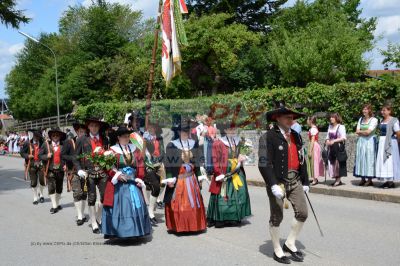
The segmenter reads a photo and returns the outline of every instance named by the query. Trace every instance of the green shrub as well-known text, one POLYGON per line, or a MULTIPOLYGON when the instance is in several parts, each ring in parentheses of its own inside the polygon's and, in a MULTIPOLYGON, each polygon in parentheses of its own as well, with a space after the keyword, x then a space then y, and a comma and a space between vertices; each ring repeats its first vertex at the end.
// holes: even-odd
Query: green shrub
MULTIPOLYGON (((332 112, 337 112, 342 116, 348 131, 354 131, 358 118, 361 114, 362 104, 371 103, 378 116, 381 106, 388 100, 392 101, 395 114, 400 115, 400 79, 391 78, 384 81, 372 79, 358 83, 339 83, 331 86, 314 83, 310 83, 306 88, 291 87, 285 88, 277 87, 237 92, 230 95, 217 95, 209 97, 201 97, 189 99, 167 99, 152 102, 151 119, 159 121, 163 126, 170 127, 172 114, 177 113, 193 116, 197 114, 211 114, 219 120, 229 119, 238 125, 248 129, 259 128, 266 124, 263 113, 272 109, 275 101, 283 101, 288 105, 308 115, 316 114, 320 116, 319 123, 320 127, 325 128, 329 125, 325 115, 332 112)), ((115 125, 122 123, 125 113, 135 109, 145 110, 145 99, 140 101, 120 103, 116 102, 101 102, 79 107, 76 114, 79 119, 95 116, 102 116, 107 121, 115 125)), ((305 119, 300 119, 301 124, 305 124, 305 119)))

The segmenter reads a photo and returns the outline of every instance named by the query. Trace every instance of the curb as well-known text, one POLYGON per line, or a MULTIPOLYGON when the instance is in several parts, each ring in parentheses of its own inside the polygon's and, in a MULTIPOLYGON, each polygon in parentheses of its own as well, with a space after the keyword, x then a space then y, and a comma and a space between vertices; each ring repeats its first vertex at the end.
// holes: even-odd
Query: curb
MULTIPOLYGON (((310 190, 311 193, 326 195, 360 199, 369 200, 380 201, 384 202, 399 203, 400 205, 400 195, 393 195, 380 192, 355 191, 349 190, 337 189, 329 187, 311 187, 310 190)), ((260 187, 265 187, 265 181, 250 180, 246 180, 249 185, 260 187)))

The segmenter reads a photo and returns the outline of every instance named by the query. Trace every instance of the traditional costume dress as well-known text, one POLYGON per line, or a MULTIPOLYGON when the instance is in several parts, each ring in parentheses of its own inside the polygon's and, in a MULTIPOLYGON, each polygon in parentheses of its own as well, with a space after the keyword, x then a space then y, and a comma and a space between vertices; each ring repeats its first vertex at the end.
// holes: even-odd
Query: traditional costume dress
POLYGON ((43 192, 45 185, 43 164, 39 157, 40 148, 43 144, 43 140, 41 137, 41 133, 37 131, 33 132, 35 138, 30 141, 25 142, 20 152, 21 156, 26 160, 27 164, 27 174, 29 174, 30 181, 30 185, 33 192, 33 204, 36 205, 40 202, 40 203, 44 203, 44 196, 43 192), (39 186, 37 185, 39 180, 39 186))
MULTIPOLYGON (((379 127, 380 131, 378 151, 376 165, 376 177, 381 180, 391 182, 400 180, 400 163, 399 146, 398 141, 396 137, 396 133, 400 131, 399 120, 396 118, 390 118, 392 119, 385 123, 382 122, 379 127)), ((394 187, 393 182, 390 188, 394 187)))
POLYGON ((308 161, 307 159, 307 165, 308 173, 311 178, 319 180, 318 179, 319 177, 324 176, 324 167, 322 158, 321 153, 321 148, 318 142, 319 138, 319 131, 317 127, 316 126, 312 126, 309 131, 308 134, 310 145, 308 151, 311 152, 311 157, 308 161), (314 143, 312 147, 312 139, 314 136, 314 143))
POLYGON ((102 218, 102 232, 106 238, 116 237, 121 238, 139 237, 151 234, 151 225, 148 210, 143 196, 142 189, 137 185, 144 186, 145 167, 141 153, 132 143, 124 146, 118 144, 110 147, 116 157, 117 163, 109 173, 110 177, 106 188, 102 218), (122 175, 128 180, 126 182, 120 181, 117 178, 122 175))
MULTIPOLYGON (((98 234, 100 233, 99 226, 102 210, 102 205, 104 198, 104 193, 108 177, 107 173, 99 166, 94 164, 85 158, 81 158, 78 160, 74 161, 75 168, 79 177, 83 179, 86 179, 88 192, 88 200, 89 212, 93 233, 98 234), (97 211, 96 208, 97 193, 96 188, 98 188, 100 196, 100 201, 97 205, 97 211)), ((104 150, 108 150, 108 140, 102 135, 107 127, 108 129, 108 124, 96 118, 91 118, 86 120, 86 127, 90 122, 99 123, 101 128, 99 133, 97 135, 93 135, 90 133, 77 139, 76 144, 76 154, 77 158, 87 155, 93 154, 96 148, 101 148, 104 150)))
MULTIPOLYGON (((339 149, 342 149, 341 145, 345 145, 344 144, 336 143, 333 145, 328 147, 328 158, 329 156, 328 165, 328 172, 330 177, 332 178, 336 178, 340 177, 347 176, 347 166, 346 162, 340 162, 337 158, 338 153, 339 149)), ((327 135, 326 140, 332 140, 339 139, 343 138, 346 139, 346 130, 344 125, 338 124, 334 127, 331 125, 329 126, 327 135)))
POLYGON ((45 178, 47 178, 48 193, 51 200, 52 207, 49 211, 53 214, 57 212, 62 209, 60 204, 60 200, 63 189, 64 174, 65 174, 63 169, 64 165, 61 154, 62 147, 62 143, 66 138, 66 134, 59 129, 55 128, 50 130, 48 134, 50 140, 43 143, 39 153, 39 157, 43 162, 45 166, 45 178), (51 136, 55 133, 61 134, 60 142, 55 142, 51 140, 51 136), (51 157, 47 157, 50 152, 51 157))
MULTIPOLYGON (((86 205, 88 187, 87 180, 78 176, 77 171, 74 165, 77 164, 78 160, 76 156, 76 144, 77 138, 68 138, 64 143, 62 150, 62 157, 66 164, 67 168, 67 183, 68 193, 71 189, 73 193, 73 199, 75 207, 77 214, 77 218, 76 222, 78 226, 82 225, 86 222, 86 218, 84 212, 86 205)), ((84 124, 74 123, 73 126, 76 132, 81 128, 87 129, 84 124)))
POLYGON ((378 124, 378 120, 374 117, 370 117, 368 121, 364 121, 362 117, 358 120, 357 129, 363 131, 369 130, 372 132, 367 136, 359 136, 357 140, 355 161, 354 174, 355 177, 366 178, 375 178, 376 156, 376 149, 377 139, 375 133, 378 124))
POLYGON ((165 162, 167 181, 170 179, 175 179, 173 187, 167 186, 164 199, 165 207, 165 217, 167 229, 173 232, 199 232, 206 230, 206 219, 205 210, 199 184, 197 177, 201 175, 200 170, 200 159, 202 156, 202 152, 197 142, 192 139, 182 140, 179 138, 167 144, 165 162))
MULTIPOLYGON (((308 211, 305 194, 309 189, 309 183, 307 171, 301 139, 299 134, 293 130, 286 131, 278 125, 273 128, 262 135, 259 141, 259 145, 258 164, 259 170, 265 181, 270 205, 270 212, 269 229, 274 251, 274 260, 282 263, 289 264, 290 260, 284 252, 290 253, 292 260, 300 262, 304 260, 303 254, 296 248, 295 242, 308 216, 308 211), (280 225, 283 219, 283 208, 285 198, 291 202, 295 215, 292 222, 291 231, 282 249, 280 242, 280 225)), ((293 115, 294 119, 304 116, 281 105, 278 109, 268 112, 267 117, 267 121, 276 121, 276 118, 281 115, 293 115)))
POLYGON ((209 190, 211 194, 207 211, 207 218, 209 225, 215 224, 216 228, 222 226, 226 223, 230 223, 239 224, 243 218, 251 215, 251 209, 246 177, 243 167, 238 165, 238 159, 240 152, 240 148, 241 142, 240 138, 236 136, 232 138, 225 136, 213 142, 212 153, 213 163, 214 169, 214 173, 209 190), (234 173, 231 177, 223 178, 220 182, 215 179, 222 175, 229 175, 230 173, 234 173))

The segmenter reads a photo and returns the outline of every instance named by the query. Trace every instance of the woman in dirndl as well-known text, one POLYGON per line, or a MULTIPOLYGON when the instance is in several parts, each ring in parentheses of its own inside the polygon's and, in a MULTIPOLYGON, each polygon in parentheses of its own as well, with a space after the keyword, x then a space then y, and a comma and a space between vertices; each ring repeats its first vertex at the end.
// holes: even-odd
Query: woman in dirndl
POLYGON ((244 218, 251 215, 251 207, 245 172, 243 166, 246 157, 241 154, 241 148, 244 144, 237 133, 237 129, 230 123, 225 122, 218 126, 221 132, 221 137, 213 143, 212 154, 214 170, 214 174, 211 181, 210 190, 211 193, 207 213, 208 227, 214 226, 218 228, 228 225, 239 225, 244 218))
POLYGON ((359 136, 357 140, 356 149, 354 172, 354 176, 362 179, 361 180, 358 186, 373 186, 372 180, 375 176, 376 150, 377 139, 375 133, 378 124, 378 120, 373 115, 372 106, 369 104, 364 105, 362 110, 363 116, 359 120, 357 126, 356 134, 359 136))
POLYGON ((310 185, 314 186, 318 184, 318 178, 324 175, 324 167, 322 158, 321 153, 321 148, 318 142, 319 138, 319 131, 317 125, 317 120, 316 116, 310 116, 307 121, 308 125, 310 128, 308 134, 309 139, 308 156, 307 166, 309 175, 314 181, 310 185))
POLYGON ((381 111, 383 118, 379 126, 380 130, 379 142, 377 158, 376 165, 376 176, 379 180, 386 181, 379 187, 384 188, 395 188, 395 181, 400 181, 400 158, 399 151, 400 135, 400 131, 399 120, 392 116, 392 107, 388 104, 383 106, 381 111))
POLYGON ((165 160, 166 178, 163 182, 167 183, 164 200, 165 206, 165 220, 168 231, 177 233, 188 232, 201 232, 206 230, 206 222, 205 209, 198 179, 201 175, 200 168, 200 164, 203 157, 204 157, 197 141, 189 138, 191 127, 191 123, 194 123, 189 119, 181 119, 180 123, 173 130, 177 132, 177 138, 167 145, 165 160))
POLYGON ((127 238, 147 236, 151 234, 151 225, 148 210, 143 196, 142 189, 145 186, 143 180, 145 173, 144 161, 140 150, 134 145, 129 143, 131 131, 124 127, 120 127, 115 133, 118 139, 117 144, 110 148, 116 158, 116 163, 113 170, 109 171, 110 178, 107 184, 103 203, 104 207, 102 215, 102 220, 101 227, 105 238, 127 238))
POLYGON ((328 129, 328 133, 325 142, 328 147, 328 170, 329 176, 336 180, 332 185, 334 188, 343 184, 340 177, 347 176, 347 167, 346 160, 341 160, 339 153, 345 149, 345 145, 344 143, 346 139, 346 130, 345 126, 341 124, 342 120, 341 116, 337 113, 332 113, 329 119, 330 124, 328 129))

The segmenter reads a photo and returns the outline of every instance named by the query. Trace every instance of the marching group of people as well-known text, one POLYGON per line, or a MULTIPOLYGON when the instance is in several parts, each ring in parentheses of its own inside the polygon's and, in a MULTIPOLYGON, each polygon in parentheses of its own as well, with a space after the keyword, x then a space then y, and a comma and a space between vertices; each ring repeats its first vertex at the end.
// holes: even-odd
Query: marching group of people
MULTIPOLYGON (((76 135, 62 132, 58 127, 48 131, 48 138, 44 141, 42 132, 34 130, 32 139, 25 142, 20 152, 26 163, 26 176, 30 178, 34 205, 44 202, 44 189, 46 185, 51 203, 50 213, 54 214, 62 210, 60 201, 63 190, 64 176, 67 176, 67 190, 72 192, 77 217, 76 224, 80 226, 87 222, 84 209, 88 205, 91 228, 94 234, 102 233, 105 238, 126 238, 148 236, 159 222, 155 216, 155 209, 164 208, 165 222, 168 232, 204 232, 208 226, 219 228, 238 225, 252 214, 245 172, 243 166, 252 144, 240 137, 235 125, 227 121, 216 124, 207 116, 192 118, 178 116, 174 117, 172 126, 173 138, 165 146, 161 127, 150 120, 145 130, 143 117, 137 112, 132 112, 126 124, 114 129, 101 119, 91 118, 82 123, 72 124, 76 135), (208 208, 205 208, 201 191, 204 181, 208 182, 210 195, 208 208)), ((266 183, 270 206, 269 228, 276 261, 287 264, 291 261, 304 261, 303 255, 296 247, 295 242, 308 216, 308 211, 305 194, 309 191, 310 177, 312 181, 311 185, 317 185, 319 177, 324 175, 324 160, 330 177, 335 178, 334 187, 342 184, 341 178, 347 174, 347 155, 344 148, 347 132, 339 114, 332 114, 324 148, 318 144, 319 133, 316 116, 307 118, 309 145, 306 150, 301 136, 293 126, 296 120, 305 116, 282 105, 266 113, 267 120, 275 123, 259 140, 258 155, 259 170, 266 183), (281 248, 279 228, 283 218, 283 207, 287 208, 287 200, 291 203, 295 216, 286 243, 281 248)), ((374 177, 386 180, 384 187, 394 187, 393 181, 400 179, 400 164, 398 142, 400 138, 399 121, 391 116, 391 106, 385 105, 382 109, 383 121, 378 125, 377 119, 372 116, 371 105, 366 105, 357 127, 358 140, 354 175, 362 178, 361 185, 371 185, 374 177), (375 138, 375 130, 379 128, 380 136, 375 138)))

